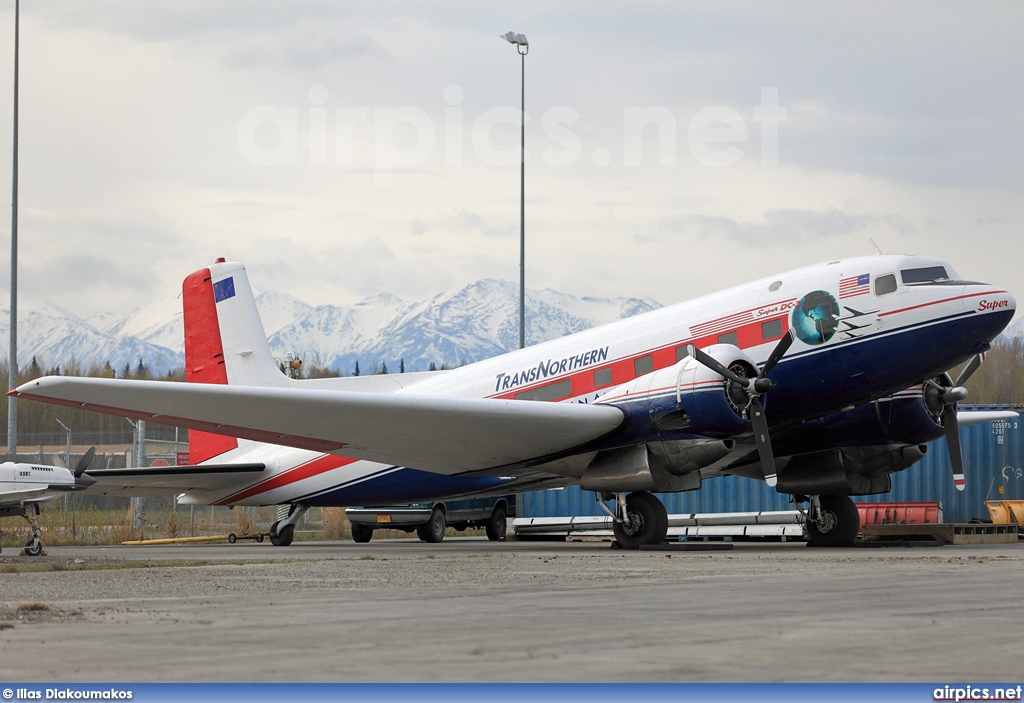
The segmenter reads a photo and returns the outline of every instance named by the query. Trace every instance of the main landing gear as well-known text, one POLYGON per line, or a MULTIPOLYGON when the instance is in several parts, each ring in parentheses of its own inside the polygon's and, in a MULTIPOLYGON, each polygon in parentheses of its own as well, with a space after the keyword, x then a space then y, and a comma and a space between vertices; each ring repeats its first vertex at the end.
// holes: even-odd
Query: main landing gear
POLYGON ((613 532, 618 543, 623 549, 639 549, 641 545, 657 545, 666 539, 668 527, 668 518, 666 509, 660 500, 648 492, 636 492, 628 494, 621 493, 600 495, 599 503, 603 510, 613 518, 613 532), (603 501, 615 498, 616 504, 615 512, 610 511, 603 501))
POLYGON ((816 547, 848 547, 853 546, 860 528, 860 518, 855 503, 846 495, 821 495, 808 497, 804 496, 794 496, 795 503, 809 501, 809 506, 805 514, 808 544, 816 547))
POLYGON ((23 517, 29 522, 32 532, 32 536, 25 545, 24 550, 24 556, 36 557, 43 554, 43 546, 41 540, 41 530, 36 519, 40 513, 39 504, 31 503, 20 506, 0 509, 0 517, 23 517))
POLYGON ((294 536, 294 526, 305 514, 311 506, 298 504, 281 505, 278 510, 278 520, 273 523, 270 529, 270 541, 275 546, 287 546, 292 543, 294 536))

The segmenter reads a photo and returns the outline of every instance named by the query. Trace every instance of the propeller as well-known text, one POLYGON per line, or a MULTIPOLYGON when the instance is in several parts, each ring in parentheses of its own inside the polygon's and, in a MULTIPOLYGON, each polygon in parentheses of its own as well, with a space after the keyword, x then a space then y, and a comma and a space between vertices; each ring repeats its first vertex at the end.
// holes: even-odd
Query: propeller
POLYGON ((81 458, 77 464, 73 472, 75 477, 76 485, 84 488, 96 483, 96 479, 85 474, 92 462, 95 453, 96 447, 92 445, 81 458))
POLYGON ((964 464, 960 439, 956 408, 956 403, 963 400, 969 395, 964 385, 981 365, 984 358, 984 354, 977 354, 965 367, 951 386, 944 386, 933 379, 926 380, 924 389, 926 405, 938 413, 938 418, 943 427, 952 468, 955 487, 959 491, 965 491, 965 481, 964 464))
POLYGON ((96 447, 92 445, 81 458, 76 466, 74 473, 75 477, 78 478, 89 468, 93 459, 95 453, 96 447))
POLYGON ((748 397, 748 416, 753 428, 755 443, 767 484, 773 488, 777 483, 777 473, 771 445, 767 421, 760 396, 770 391, 773 387, 772 382, 767 376, 794 342, 794 332, 790 330, 780 340, 769 356, 761 370, 755 378, 747 378, 730 369, 713 357, 692 345, 687 345, 687 353, 700 363, 735 384, 748 397))

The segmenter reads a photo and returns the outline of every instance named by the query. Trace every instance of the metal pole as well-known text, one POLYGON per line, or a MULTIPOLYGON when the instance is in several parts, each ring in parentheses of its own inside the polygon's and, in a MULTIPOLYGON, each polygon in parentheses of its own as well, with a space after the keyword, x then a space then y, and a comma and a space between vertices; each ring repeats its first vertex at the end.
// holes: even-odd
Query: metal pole
MULTIPOLYGON (((20 0, 16 0, 14 76, 13 133, 12 221, 11 234, 10 320, 9 365, 9 391, 17 387, 18 366, 17 361, 17 235, 18 213, 18 111, 19 35, 20 0)), ((8 399, 8 454, 14 456, 17 452, 17 401, 13 396, 8 399)))
POLYGON ((522 67, 521 78, 521 216, 520 249, 520 322, 519 349, 525 348, 525 57, 526 53, 517 46, 517 50, 520 54, 522 67))
MULTIPOLYGON (((66 438, 65 467, 73 470, 70 457, 71 443, 71 431, 63 422, 56 418, 53 419, 66 431, 66 438)), ((64 495, 64 506, 65 510, 64 519, 66 525, 68 518, 69 502, 71 498, 70 493, 64 495)))

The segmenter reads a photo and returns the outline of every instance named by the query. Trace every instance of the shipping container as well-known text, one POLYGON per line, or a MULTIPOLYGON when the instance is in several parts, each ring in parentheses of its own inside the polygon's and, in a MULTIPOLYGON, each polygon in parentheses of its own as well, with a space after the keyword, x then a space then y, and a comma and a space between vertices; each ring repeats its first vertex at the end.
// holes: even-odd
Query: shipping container
MULTIPOLYGON (((892 476, 892 490, 888 493, 854 499, 859 502, 895 501, 904 502, 941 502, 945 522, 968 522, 973 518, 989 519, 984 500, 1024 500, 1024 430, 1020 416, 1013 420, 961 427, 960 432, 966 471, 966 490, 959 493, 954 486, 945 438, 930 443, 924 459, 908 469, 892 476)), ((791 507, 788 495, 780 494, 762 482, 736 477, 722 477, 705 481, 701 490, 684 493, 657 494, 670 514, 784 510, 791 507)), ((596 494, 574 487, 523 494, 520 506, 520 516, 525 517, 603 515, 596 501, 596 494)), ((1024 411, 1020 406, 975 405, 960 409, 1024 411)))

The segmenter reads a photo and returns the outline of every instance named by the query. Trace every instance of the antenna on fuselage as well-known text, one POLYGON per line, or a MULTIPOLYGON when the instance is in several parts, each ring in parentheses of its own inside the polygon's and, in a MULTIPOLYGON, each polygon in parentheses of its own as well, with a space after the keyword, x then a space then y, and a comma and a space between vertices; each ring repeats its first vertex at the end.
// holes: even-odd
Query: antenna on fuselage
POLYGON ((875 249, 877 254, 880 255, 884 255, 884 253, 873 239, 873 238, 869 237, 869 241, 871 242, 875 249))

